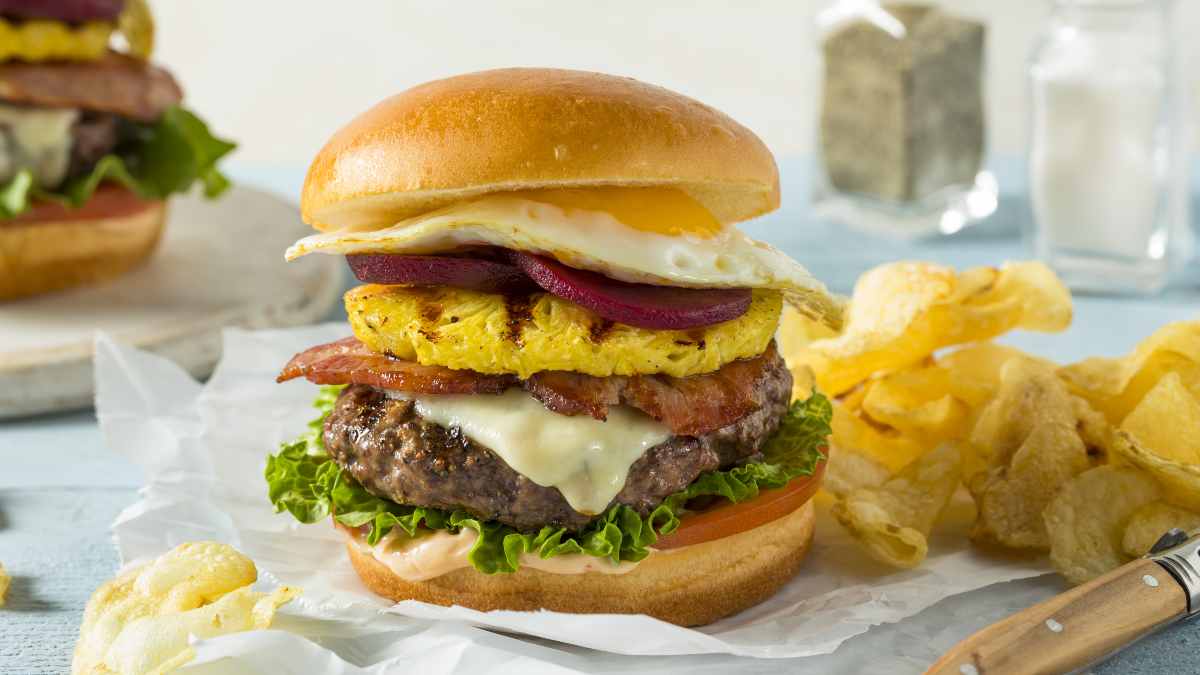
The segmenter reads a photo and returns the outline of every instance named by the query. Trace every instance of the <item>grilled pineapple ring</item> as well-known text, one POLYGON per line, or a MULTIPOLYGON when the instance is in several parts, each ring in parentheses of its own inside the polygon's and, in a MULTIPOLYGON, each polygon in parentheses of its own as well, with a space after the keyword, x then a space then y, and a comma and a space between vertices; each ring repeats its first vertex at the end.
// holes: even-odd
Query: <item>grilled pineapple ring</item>
POLYGON ((702 328, 682 330, 651 330, 613 323, 571 302, 543 292, 520 298, 447 287, 419 287, 364 285, 348 291, 344 302, 354 334, 374 351, 421 363, 492 374, 513 373, 524 379, 542 370, 566 370, 601 376, 661 373, 679 377, 714 371, 730 361, 760 355, 767 347, 779 323, 783 299, 778 291, 754 290, 750 309, 737 319, 702 328))
POLYGON ((105 54, 114 28, 113 23, 96 21, 75 25, 46 20, 34 20, 23 22, 14 22, 0 18, 0 60, 20 60, 32 62, 55 60, 96 60, 105 54))

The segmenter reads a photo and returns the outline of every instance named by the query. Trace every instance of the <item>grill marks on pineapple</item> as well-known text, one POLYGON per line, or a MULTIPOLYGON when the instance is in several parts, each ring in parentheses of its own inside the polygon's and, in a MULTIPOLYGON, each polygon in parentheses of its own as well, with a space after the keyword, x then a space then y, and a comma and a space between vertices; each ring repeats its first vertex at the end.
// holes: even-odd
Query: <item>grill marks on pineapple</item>
POLYGON ((703 350, 707 347, 703 330, 692 329, 687 332, 687 340, 678 339, 673 342, 679 346, 695 346, 697 350, 703 350))
MULTIPOLYGON (((532 309, 534 303, 532 294, 513 294, 504 296, 504 302, 506 317, 505 339, 519 347, 523 345, 523 331, 533 322, 532 309)), ((419 301, 417 315, 419 326, 417 332, 430 342, 437 343, 441 337, 439 329, 444 313, 444 308, 441 304, 423 298, 419 301)), ((613 332, 617 324, 610 320, 598 317, 588 326, 588 337, 593 344, 602 344, 613 332)), ((694 329, 687 332, 688 340, 674 340, 675 344, 681 346, 694 346, 699 350, 705 349, 703 331, 694 329)), ((385 326, 390 317, 384 316, 382 320, 372 327, 377 331, 385 326)), ((449 316, 448 323, 456 323, 460 318, 456 316, 449 316)))
POLYGON ((591 341, 596 344, 603 342, 613 329, 615 325, 613 321, 606 319, 600 319, 595 323, 591 324, 589 330, 589 337, 591 341))
POLYGON ((740 318, 698 330, 649 330, 619 324, 607 325, 601 317, 566 300, 543 293, 512 293, 512 297, 449 287, 411 287, 368 284, 348 291, 345 301, 349 320, 357 336, 375 353, 390 351, 401 359, 488 374, 516 374, 525 379, 543 370, 562 370, 602 377, 614 375, 659 374, 681 377, 711 372, 734 360, 755 357, 764 350, 778 324, 783 298, 775 291, 755 291, 750 310, 740 318))
MULTIPOLYGON (((523 331, 533 322, 532 309, 535 300, 532 294, 513 294, 504 296, 504 305, 506 313, 506 325, 504 338, 519 347, 523 345, 523 331)), ((439 327, 442 322, 445 309, 442 305, 427 298, 422 298, 418 301, 417 316, 419 326, 416 331, 429 342, 438 342, 441 338, 439 327)), ((603 343, 613 331, 616 325, 613 321, 597 317, 596 321, 589 326, 589 337, 592 343, 597 344, 603 343)), ((377 332, 384 327, 390 317, 385 315, 382 320, 371 321, 371 328, 377 332)), ((449 323, 457 323, 460 317, 451 315, 447 319, 449 323)), ((703 349, 703 340, 701 339, 699 348, 703 349)))
POLYGON ((427 323, 433 324, 439 321, 442 315, 442 306, 435 304, 428 304, 422 303, 420 310, 420 315, 423 321, 427 323))
POLYGON ((524 343, 522 334, 525 329, 532 321, 532 295, 504 295, 504 303, 507 316, 505 338, 520 348, 524 343))
POLYGON ((419 309, 419 315, 420 327, 417 331, 430 342, 437 342, 441 337, 438 331, 438 324, 444 311, 440 304, 421 302, 419 309))

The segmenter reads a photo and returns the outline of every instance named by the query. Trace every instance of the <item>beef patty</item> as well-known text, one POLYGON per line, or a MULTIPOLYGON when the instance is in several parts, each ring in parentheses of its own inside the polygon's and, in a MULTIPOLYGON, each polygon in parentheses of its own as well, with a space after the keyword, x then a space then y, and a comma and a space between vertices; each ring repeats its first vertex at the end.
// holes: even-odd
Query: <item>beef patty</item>
POLYGON ((93 113, 85 111, 76 122, 71 131, 73 138, 68 176, 75 176, 89 173, 100 159, 114 150, 118 142, 118 116, 105 113, 93 113))
MULTIPOLYGON (((534 531, 545 525, 561 526, 573 531, 583 528, 595 517, 574 511, 556 488, 540 486, 512 469, 490 449, 468 438, 457 428, 448 428, 423 420, 411 401, 388 398, 382 391, 366 385, 349 385, 343 390, 325 424, 324 443, 332 458, 371 493, 399 503, 450 510, 460 508, 482 519, 500 521, 522 531, 534 531)), ((703 472, 732 466, 756 458, 764 442, 775 432, 788 405, 793 380, 782 359, 775 355, 768 375, 760 383, 763 406, 719 430, 694 436, 677 435, 651 448, 631 466, 625 486, 614 500, 647 515, 666 497, 685 488, 703 472)))

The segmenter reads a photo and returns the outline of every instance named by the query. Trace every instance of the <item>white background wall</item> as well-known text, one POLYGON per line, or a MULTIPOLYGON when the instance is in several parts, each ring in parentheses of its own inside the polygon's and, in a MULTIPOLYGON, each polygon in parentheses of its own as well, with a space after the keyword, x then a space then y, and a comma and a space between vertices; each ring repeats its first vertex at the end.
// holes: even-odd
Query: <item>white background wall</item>
MULTIPOLYGON (((221 132, 240 140, 239 162, 305 165, 326 138, 350 117, 388 95, 426 80, 479 69, 521 65, 571 67, 628 75, 675 89, 719 107, 760 134, 777 154, 800 154, 810 150, 818 70, 813 18, 824 0, 765 0, 734 2, 659 0, 457 2, 378 0, 156 0, 153 5, 160 25, 157 59, 173 70, 188 92, 188 100, 221 132)), ((1050 0, 947 0, 944 5, 988 22, 989 125, 992 148, 1001 153, 1022 153, 1026 130, 1025 63, 1035 36, 1048 12, 1050 0)), ((1200 0, 1180 0, 1176 18, 1192 63, 1199 63, 1200 41, 1190 39, 1200 24, 1200 0)), ((1200 75, 1193 74, 1188 92, 1199 100, 1200 75)))

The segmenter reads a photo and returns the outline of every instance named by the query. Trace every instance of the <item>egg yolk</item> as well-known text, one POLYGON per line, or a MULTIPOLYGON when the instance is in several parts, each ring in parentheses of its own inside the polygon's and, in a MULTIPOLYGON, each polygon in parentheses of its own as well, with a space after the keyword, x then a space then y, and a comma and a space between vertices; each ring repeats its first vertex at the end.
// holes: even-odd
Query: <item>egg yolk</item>
POLYGON ((636 187, 609 186, 603 187, 527 190, 510 193, 514 197, 553 205, 566 210, 574 209, 605 212, 623 224, 636 230, 671 236, 688 235, 706 239, 717 235, 723 230, 722 224, 698 202, 679 189, 660 187, 636 187))

